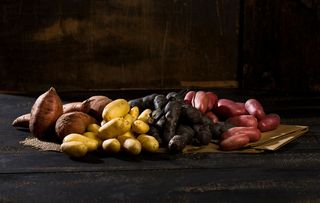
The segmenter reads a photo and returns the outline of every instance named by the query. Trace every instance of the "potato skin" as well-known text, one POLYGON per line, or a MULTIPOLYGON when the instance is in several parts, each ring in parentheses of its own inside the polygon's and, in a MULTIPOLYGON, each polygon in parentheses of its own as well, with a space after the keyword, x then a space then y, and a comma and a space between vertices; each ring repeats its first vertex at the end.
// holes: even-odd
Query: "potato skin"
POLYGON ((261 135, 261 134, 260 130, 254 127, 234 127, 229 129, 222 134, 222 140, 227 139, 230 137, 237 136, 246 136, 248 137, 250 142, 258 141, 260 139, 261 135))
POLYGON ((242 127, 253 127, 257 128, 258 124, 258 122, 255 116, 251 115, 238 115, 240 116, 235 116, 227 119, 226 122, 227 122, 235 126, 242 127))
POLYGON ((118 117, 122 117, 129 113, 130 109, 129 103, 124 99, 117 99, 115 100, 114 100, 105 106, 102 113, 103 120, 109 121, 113 119, 118 117))
POLYGON ((263 119, 259 121, 258 127, 262 133, 263 132, 270 131, 276 129, 280 124, 280 116, 277 114, 271 113, 273 114, 270 114, 266 115, 263 119))
POLYGON ((129 138, 127 139, 123 142, 122 149, 126 152, 132 155, 136 155, 140 154, 142 148, 141 144, 137 139, 133 138, 129 138))
POLYGON ((137 139, 141 144, 142 146, 142 150, 144 151, 153 153, 158 151, 159 147, 159 144, 157 140, 152 136, 144 134, 142 134, 138 136, 137 139))
POLYGON ((19 116, 12 122, 12 126, 17 127, 29 128, 29 124, 31 115, 29 112, 28 114, 26 114, 19 116))
POLYGON ((218 100, 218 96, 214 93, 209 91, 210 92, 206 92, 206 95, 208 99, 208 103, 207 110, 208 111, 212 110, 216 105, 218 100))
POLYGON ((71 142, 66 142, 61 144, 60 148, 62 152, 70 156, 71 157, 81 157, 85 156, 88 150, 86 146, 86 145, 79 141, 69 141, 71 142))
POLYGON ((247 136, 243 136, 243 135, 241 136, 232 136, 228 138, 221 141, 219 145, 222 150, 226 150, 226 151, 230 150, 234 150, 239 149, 249 143, 249 138, 247 136))
POLYGON ((29 128, 32 134, 36 137, 40 139, 44 138, 45 137, 47 132, 55 126, 55 123, 59 117, 63 114, 63 107, 60 98, 53 87, 50 88, 50 89, 38 97, 32 107, 30 117, 29 128))
POLYGON ((193 96, 192 105, 201 112, 204 113, 207 111, 208 103, 208 98, 205 92, 203 91, 197 91, 194 97, 193 96))
POLYGON ((228 99, 219 99, 217 103, 217 105, 214 111, 218 116, 226 119, 227 118, 234 117, 232 116, 244 115, 248 114, 248 113, 244 107, 243 105, 237 103, 232 100, 228 99))
POLYGON ((195 91, 188 91, 184 98, 184 103, 190 105, 192 105, 192 101, 196 93, 195 91))
POLYGON ((130 130, 131 126, 130 122, 121 117, 117 117, 109 121, 99 128, 99 137, 104 140, 107 139, 114 138, 130 130))
POLYGON ((118 153, 120 151, 121 147, 120 143, 117 139, 113 138, 105 140, 104 140, 102 144, 102 147, 105 152, 110 153, 118 153))
POLYGON ((265 113, 263 107, 259 101, 255 99, 250 99, 245 102, 245 108, 249 114, 254 116, 259 120, 263 119, 265 117, 265 113))

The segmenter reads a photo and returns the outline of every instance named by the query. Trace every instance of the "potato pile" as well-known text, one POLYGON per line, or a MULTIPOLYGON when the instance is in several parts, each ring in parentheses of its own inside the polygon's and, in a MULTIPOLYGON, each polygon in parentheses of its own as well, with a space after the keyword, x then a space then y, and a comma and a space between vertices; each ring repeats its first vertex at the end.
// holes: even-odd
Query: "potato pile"
POLYGON ((82 157, 91 152, 100 151, 111 154, 122 152, 136 156, 142 152, 156 153, 160 147, 166 148, 173 153, 179 153, 188 145, 208 145, 211 141, 219 144, 221 150, 233 150, 242 148, 250 142, 259 141, 261 133, 276 129, 280 123, 280 117, 276 114, 266 114, 260 102, 255 99, 250 99, 243 103, 224 98, 220 98, 213 92, 183 90, 179 92, 170 92, 166 94, 152 94, 139 98, 128 100, 121 98, 113 100, 102 95, 93 96, 82 102, 74 102, 63 104, 55 89, 51 87, 48 91, 39 96, 32 107, 31 112, 15 119, 12 124, 15 127, 29 128, 31 133, 37 138, 45 140, 55 140, 61 143, 61 151, 72 157, 82 157))

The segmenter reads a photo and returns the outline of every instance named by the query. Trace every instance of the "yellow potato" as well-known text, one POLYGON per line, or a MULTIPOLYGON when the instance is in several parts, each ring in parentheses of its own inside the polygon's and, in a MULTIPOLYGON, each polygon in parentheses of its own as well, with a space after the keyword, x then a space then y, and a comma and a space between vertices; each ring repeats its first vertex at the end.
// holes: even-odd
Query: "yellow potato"
POLYGON ((119 136, 117 136, 117 138, 121 145, 123 144, 126 139, 131 138, 135 138, 133 132, 131 131, 127 131, 127 132, 119 136))
POLYGON ((152 117, 151 116, 152 110, 150 109, 145 109, 138 117, 138 118, 136 119, 141 120, 146 123, 152 123, 153 121, 152 117))
POLYGON ((129 113, 134 119, 135 120, 138 118, 139 114, 139 108, 136 106, 135 106, 131 108, 129 112, 129 113))
POLYGON ((134 117, 130 114, 126 114, 124 117, 124 119, 130 122, 131 125, 135 120, 134 117))
POLYGON ((144 134, 148 132, 150 128, 149 125, 141 120, 135 120, 132 125, 132 131, 138 134, 144 134))
POLYGON ((106 105, 103 111, 102 116, 104 120, 109 121, 113 119, 118 117, 122 117, 129 113, 130 109, 129 103, 124 99, 117 99, 113 101, 106 105))
POLYGON ((63 138, 63 143, 65 143, 73 141, 78 141, 83 143, 88 149, 88 151, 92 151, 97 150, 97 149, 99 145, 98 141, 94 139, 86 137, 86 136, 80 134, 74 133, 72 133, 63 138))
POLYGON ((106 123, 108 122, 106 120, 102 120, 101 122, 101 126, 102 126, 106 123))
POLYGON ((144 151, 151 152, 153 153, 158 151, 159 147, 159 144, 157 140, 152 136, 144 134, 142 134, 137 137, 137 138, 139 142, 140 142, 142 146, 142 150, 144 151))
POLYGON ((107 123, 100 127, 99 132, 99 137, 104 140, 107 139, 114 138, 130 130, 131 126, 130 122, 121 117, 117 117, 107 122, 107 123))
POLYGON ((60 148, 62 152, 70 156, 71 157, 81 157, 85 156, 88 151, 88 149, 86 145, 79 141, 69 141, 71 142, 66 142, 61 144, 60 148))
POLYGON ((89 132, 93 132, 98 134, 100 126, 97 124, 89 124, 87 127, 87 131, 89 132))
POLYGON ((119 152, 121 147, 120 143, 117 139, 113 138, 105 140, 104 140, 102 144, 102 148, 105 149, 103 150, 109 153, 117 153, 119 152))
POLYGON ((122 146, 122 147, 124 150, 126 152, 133 155, 137 155, 140 154, 141 150, 141 144, 137 139, 133 138, 129 138, 125 140, 122 146))
POLYGON ((98 146, 101 146, 102 142, 103 141, 99 138, 98 133, 92 132, 85 132, 83 135, 86 137, 93 139, 97 141, 98 141, 98 146))

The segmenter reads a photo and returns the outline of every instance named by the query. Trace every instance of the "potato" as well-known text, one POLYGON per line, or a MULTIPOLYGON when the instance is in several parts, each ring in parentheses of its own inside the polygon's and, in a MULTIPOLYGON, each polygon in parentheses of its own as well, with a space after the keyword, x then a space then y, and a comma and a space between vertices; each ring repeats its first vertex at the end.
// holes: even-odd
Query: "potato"
POLYGON ((104 140, 102 144, 102 147, 105 152, 110 153, 118 153, 120 151, 121 147, 120 143, 117 139, 113 138, 109 138, 111 139, 104 140))
POLYGON ((96 120, 92 117, 82 112, 72 112, 61 115, 56 122, 55 129, 56 133, 60 139, 62 139, 69 134, 74 133, 82 134, 87 131, 86 130, 88 125, 91 124, 96 123, 96 120))
POLYGON ((93 132, 97 134, 99 133, 99 130, 100 126, 98 124, 94 123, 88 125, 86 130, 89 132, 93 132))
POLYGON ((135 106, 131 108, 129 112, 129 113, 133 118, 135 120, 138 118, 139 114, 139 108, 136 106, 135 106))
POLYGON ((196 93, 195 91, 188 91, 185 96, 184 99, 184 103, 190 105, 192 105, 192 101, 196 93))
POLYGON ((217 103, 218 99, 217 95, 215 93, 208 91, 210 92, 206 92, 206 95, 208 99, 208 102, 207 111, 209 111, 213 109, 217 103))
POLYGON ((85 156, 88 150, 88 149, 85 144, 81 143, 83 142, 76 141, 72 141, 70 142, 66 142, 61 144, 60 148, 62 152, 70 156, 71 157, 81 157, 85 156))
POLYGON ((208 111, 208 113, 207 111, 205 115, 214 123, 215 123, 219 122, 219 118, 211 111, 208 111))
POLYGON ((130 122, 121 117, 116 117, 118 118, 113 118, 113 119, 107 122, 107 123, 100 127, 99 132, 99 137, 104 140, 107 139, 114 138, 130 130, 131 126, 130 122))
POLYGON ((30 116, 32 115, 29 113, 27 114, 25 114, 18 117, 12 122, 12 126, 16 127, 29 128, 30 116))
POLYGON ((129 113, 125 115, 124 118, 126 120, 131 124, 137 119, 133 119, 135 118, 130 114, 129 113))
POLYGON ((88 113, 90 109, 89 102, 72 102, 70 103, 64 104, 63 107, 63 113, 67 113, 71 112, 78 111, 86 113, 88 113))
POLYGON ((157 140, 152 136, 144 134, 142 134, 138 136, 137 139, 141 144, 142 146, 142 150, 144 151, 153 153, 158 151, 159 147, 159 144, 157 140))
POLYGON ((235 150, 239 149, 243 147, 249 143, 249 137, 242 135, 244 136, 232 136, 226 139, 222 140, 219 144, 220 148, 223 150, 235 150))
POLYGON ((129 138, 125 140, 122 146, 122 149, 126 152, 133 155, 137 155, 140 154, 142 147, 140 142, 136 139, 132 138, 129 138))
POLYGON ((265 113, 263 108, 260 102, 255 99, 250 99, 245 102, 245 108, 249 114, 254 116, 259 120, 263 119, 265 117, 265 113))
POLYGON ((204 113, 207 111, 208 103, 208 98, 205 92, 203 91, 197 91, 194 97, 193 96, 192 105, 193 106, 201 112, 204 113))
POLYGON ((113 119, 118 117, 122 117, 129 113, 130 109, 130 107, 128 103, 125 99, 118 99, 116 100, 115 100, 106 105, 102 113, 102 116, 104 120, 109 121, 113 119))
POLYGON ((235 116, 227 119, 226 122, 227 122, 235 126, 242 127, 253 127, 257 128, 258 124, 258 122, 255 116, 251 115, 238 115, 240 116, 235 116))
POLYGON ((258 127, 262 133, 263 132, 270 131, 276 129, 280 124, 280 116, 276 114, 273 113, 271 114, 266 115, 263 119, 259 121, 258 126, 258 127))
POLYGON ((153 120, 151 116, 152 110, 150 109, 145 109, 138 117, 137 119, 142 121, 146 123, 150 123, 149 124, 153 122, 153 120))
POLYGON ((78 141, 83 143, 88 149, 88 151, 93 151, 97 150, 97 149, 99 145, 98 141, 94 139, 90 138, 80 134, 74 133, 72 133, 64 137, 63 142, 64 143, 74 141, 78 141))
POLYGON ((233 101, 228 99, 219 99, 216 107, 214 110, 214 111, 218 116, 226 119, 227 118, 240 115, 244 115, 248 114, 248 113, 244 107, 244 106, 233 101))
POLYGON ((96 120, 101 121, 102 119, 102 113, 107 104, 108 104, 113 101, 109 98, 105 96, 101 95, 96 95, 94 96, 93 96, 84 101, 85 104, 85 102, 89 103, 89 110, 88 114, 96 119, 96 120))
POLYGON ((222 140, 226 139, 230 137, 237 136, 246 136, 248 137, 250 142, 258 141, 261 137, 261 133, 260 130, 254 127, 234 127, 229 129, 222 134, 222 140))
POLYGON ((130 138, 134 138, 135 139, 134 133, 131 131, 127 131, 127 132, 119 136, 117 136, 117 138, 121 145, 123 144, 126 139, 130 138))
POLYGON ((92 132, 87 132, 83 133, 83 137, 84 136, 88 138, 96 140, 98 142, 98 146, 99 148, 102 144, 102 141, 98 135, 98 133, 92 132))
POLYGON ((106 123, 108 122, 106 120, 102 120, 100 124, 100 126, 102 126, 106 123))
POLYGON ((54 128, 56 120, 62 115, 63 111, 62 103, 59 96, 58 95, 53 87, 50 88, 50 89, 38 97, 32 107, 30 117, 29 128, 31 132, 35 137, 40 138, 40 139, 45 137, 47 132, 53 128, 54 128))
POLYGON ((133 122, 132 127, 132 131, 138 134, 144 134, 148 132, 150 128, 149 125, 141 120, 137 120, 133 122))

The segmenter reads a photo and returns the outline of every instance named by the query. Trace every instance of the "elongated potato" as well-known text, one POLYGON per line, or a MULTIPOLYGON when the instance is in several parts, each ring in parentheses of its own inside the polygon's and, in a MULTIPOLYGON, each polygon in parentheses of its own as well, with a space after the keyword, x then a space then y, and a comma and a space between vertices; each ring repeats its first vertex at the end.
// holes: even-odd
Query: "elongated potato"
POLYGON ((68 142, 62 143, 60 147, 61 151, 71 157, 81 157, 85 156, 88 150, 88 149, 85 144, 79 141, 72 141, 68 142))
POLYGON ((87 137, 88 138, 96 140, 98 143, 98 148, 102 146, 102 141, 98 135, 98 133, 92 132, 86 132, 82 134, 84 135, 83 136, 87 137))
POLYGON ((74 133, 72 133, 63 138, 63 143, 74 141, 78 141, 83 143, 88 149, 88 151, 93 151, 97 150, 97 149, 99 145, 98 141, 94 139, 90 138, 80 134, 74 133))
POLYGON ((235 126, 242 127, 253 127, 257 128, 258 124, 258 122, 255 116, 251 115, 238 115, 240 116, 235 116, 227 119, 226 122, 227 122, 235 126))
POLYGON ((190 91, 188 92, 187 92, 184 98, 184 103, 190 105, 192 105, 192 101, 196 93, 195 91, 190 91))
POLYGON ((120 143, 117 139, 113 138, 105 140, 104 140, 102 144, 102 147, 105 152, 110 153, 118 153, 120 151, 121 147, 120 143))
POLYGON ((55 123, 60 116, 62 115, 63 111, 62 103, 56 91, 52 86, 50 89, 38 97, 32 107, 31 112, 29 126, 29 128, 31 132, 35 137, 40 138, 40 139, 45 137, 47 132, 52 129, 54 129, 55 123))
POLYGON ((208 113, 207 111, 205 115, 214 123, 215 123, 219 122, 219 118, 211 111, 208 111, 208 113))
POLYGON ((246 136, 248 137, 250 142, 258 141, 261 137, 261 133, 260 130, 254 127, 234 127, 229 129, 222 134, 222 140, 227 139, 230 137, 237 136, 246 136))
POLYGON ((122 146, 124 142, 124 141, 129 138, 131 138, 135 139, 134 133, 131 131, 127 131, 127 132, 119 136, 117 136, 117 140, 119 141, 122 146))
POLYGON ((18 117, 12 122, 12 126, 16 127, 29 128, 30 116, 32 115, 29 113, 27 114, 25 114, 18 117))
POLYGON ((97 134, 99 133, 99 130, 100 126, 98 124, 94 123, 88 125, 86 130, 89 132, 93 132, 97 134))
POLYGON ((129 113, 133 118, 135 121, 137 119, 140 113, 139 112, 139 108, 136 106, 135 106, 131 108, 129 112, 129 113))
POLYGON ((218 100, 218 96, 214 93, 209 91, 210 92, 206 92, 206 95, 208 99, 208 103, 207 110, 208 111, 212 110, 216 105, 218 100))
POLYGON ((149 124, 153 122, 153 120, 151 116, 152 110, 150 109, 145 109, 138 117, 138 118, 136 119, 141 120, 146 123, 150 123, 149 124))
POLYGON ((137 155, 140 154, 142 148, 141 144, 137 139, 129 138, 125 140, 122 146, 122 149, 126 152, 133 155, 137 155))
POLYGON ((132 127, 132 131, 138 134, 144 134, 148 132, 150 128, 149 125, 141 120, 137 120, 133 122, 132 127))
POLYGON ((194 97, 193 96, 192 105, 201 112, 204 113, 207 111, 208 103, 208 98, 205 92, 203 91, 197 91, 194 97))
POLYGON ((82 134, 87 131, 86 130, 88 125, 92 124, 97 122, 94 118, 82 112, 72 112, 61 115, 56 122, 55 129, 56 133, 60 139, 62 139, 69 134, 74 133, 82 134))
POLYGON ((144 134, 142 134, 138 136, 137 139, 141 144, 142 146, 142 150, 144 151, 153 153, 158 151, 159 147, 159 144, 157 140, 152 136, 144 134))
POLYGON ((245 107, 247 111, 249 114, 254 116, 259 120, 263 119, 265 117, 265 113, 263 108, 261 104, 258 100, 254 99, 250 99, 245 102, 245 107))
POLYGON ((125 99, 118 99, 116 100, 115 100, 106 105, 102 113, 102 116, 104 120, 109 121, 113 119, 113 118, 122 117, 129 113, 130 109, 130 107, 128 103, 125 99))
POLYGON ((235 150, 239 149, 243 147, 249 143, 249 137, 242 135, 244 136, 232 136, 226 139, 222 140, 219 144, 220 148, 223 150, 235 150))
POLYGON ((217 105, 217 107, 215 107, 214 112, 217 113, 218 116, 226 119, 227 118, 240 115, 244 115, 248 114, 248 113, 244 107, 243 105, 238 104, 235 102, 229 99, 219 99, 217 105))
POLYGON ((262 133, 263 132, 270 131, 276 129, 280 124, 280 116, 277 114, 271 113, 273 114, 270 114, 266 115, 263 119, 259 121, 258 127, 262 133))
POLYGON ((130 122, 121 117, 117 117, 109 121, 105 124, 99 128, 99 137, 104 140, 107 139, 114 138, 130 130, 131 126, 130 122))

